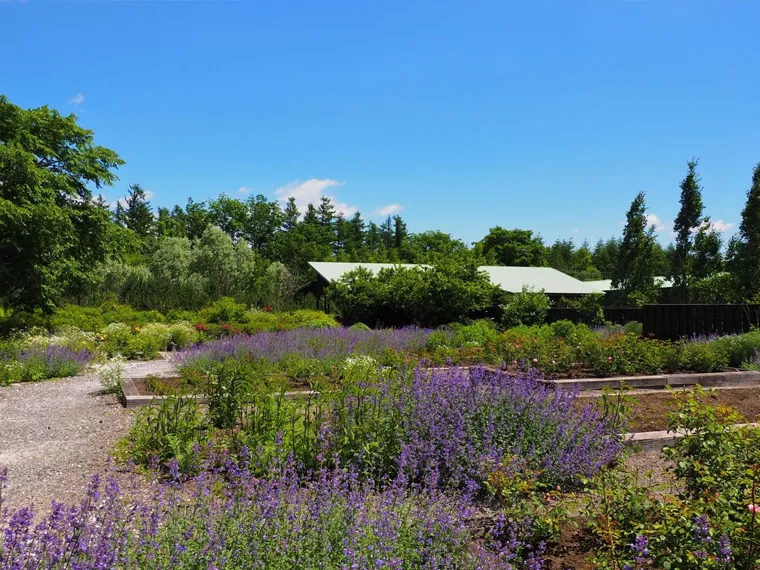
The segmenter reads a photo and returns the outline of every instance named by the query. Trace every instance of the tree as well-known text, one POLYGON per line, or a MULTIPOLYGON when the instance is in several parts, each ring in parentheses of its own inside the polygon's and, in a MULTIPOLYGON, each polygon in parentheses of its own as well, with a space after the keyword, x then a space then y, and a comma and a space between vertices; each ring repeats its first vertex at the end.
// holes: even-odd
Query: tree
POLYGON ((557 239, 547 250, 547 261, 549 266, 567 273, 571 272, 573 267, 573 259, 575 252, 575 245, 572 239, 563 240, 557 239))
POLYGON ((387 250, 393 247, 394 240, 393 237, 393 221, 391 216, 389 215, 380 227, 380 231, 382 239, 384 245, 386 250, 387 250))
POLYGON ((184 219, 186 226, 186 233, 188 238, 192 240, 199 239, 203 234, 212 221, 211 215, 207 207, 205 202, 195 202, 192 198, 188 198, 187 204, 185 208, 184 219))
POLYGON ((620 245, 619 239, 613 237, 606 241, 600 239, 596 244, 592 253, 592 258, 593 264, 601 273, 603 277, 610 278, 614 271, 617 262, 620 245))
POLYGON ((292 230, 297 226, 300 214, 295 201, 295 197, 289 197, 283 212, 283 229, 286 231, 292 230))
POLYGON ((209 214, 210 222, 224 231, 236 244, 243 236, 246 230, 249 226, 249 208, 245 203, 240 200, 222 194, 216 199, 209 202, 209 214))
POLYGON ((674 229, 676 236, 675 254, 671 271, 675 286, 682 298, 686 296, 686 290, 691 272, 692 256, 694 244, 694 235, 698 229, 704 222, 703 217, 703 205, 701 193, 700 179, 696 171, 698 160, 693 159, 687 163, 688 171, 686 176, 681 183, 680 210, 674 221, 674 229))
POLYGON ((546 249, 540 236, 533 236, 533 231, 520 229, 508 230, 498 226, 490 229, 488 234, 475 246, 482 251, 482 255, 491 263, 507 266, 547 266, 547 261, 546 249))
POLYGON ((730 245, 730 254, 729 268, 737 280, 738 291, 742 298, 749 301, 755 301, 760 293, 760 162, 754 168, 751 187, 747 193, 747 200, 742 213, 742 220, 738 234, 730 245))
POLYGON ((320 224, 327 227, 331 226, 333 224, 336 214, 334 206, 332 204, 331 199, 327 196, 321 196, 320 200, 320 204, 317 211, 320 224))
POLYGON ((93 199, 91 188, 99 189, 117 180, 114 170, 124 163, 114 151, 94 144, 94 133, 79 126, 74 115, 64 116, 46 107, 25 110, 13 104, 4 96, 0 96, 0 284, 0 304, 10 308, 52 310, 68 285, 85 279, 108 254, 110 214, 93 199))
POLYGON ((124 200, 124 204, 118 202, 116 207, 115 218, 117 222, 124 227, 134 232, 143 239, 153 235, 155 222, 153 213, 150 203, 147 199, 147 193, 137 184, 132 184, 128 190, 128 194, 124 200))
POLYGON ((400 249, 403 245, 408 236, 408 229, 406 224, 400 216, 398 215, 393 217, 394 226, 393 235, 394 242, 392 246, 396 249, 400 249))
POLYGON ((612 286, 621 291, 627 304, 639 306, 656 298, 657 288, 655 282, 655 261, 654 256, 656 241, 654 234, 654 228, 648 225, 646 214, 645 195, 641 191, 633 201, 626 216, 626 223, 612 280, 612 286))
POLYGON ((306 210, 303 220, 303 224, 317 225, 320 224, 320 216, 317 210, 312 203, 308 203, 306 210))
POLYGON ((186 231, 184 222, 173 215, 173 212, 170 212, 168 208, 162 207, 158 209, 158 215, 156 225, 156 232, 159 237, 186 237, 186 231))
POLYGON ((365 231, 365 223, 360 213, 358 210, 348 222, 346 242, 346 249, 348 253, 355 253, 361 251, 364 245, 365 231))
POLYGON ((693 252, 690 268, 690 277, 696 279, 703 279, 723 271, 722 239, 719 233, 710 225, 709 218, 706 218, 704 223, 697 232, 694 237, 693 252))
MULTIPOLYGON (((244 230, 245 237, 253 250, 260 254, 267 254, 276 235, 285 222, 285 217, 277 201, 270 201, 262 194, 248 199, 247 203, 248 213, 244 230)), ((298 213, 296 208, 295 215, 297 221, 298 213)))
POLYGON ((402 256, 405 261, 411 263, 419 263, 434 264, 444 259, 449 259, 466 255, 469 253, 465 244, 460 240, 452 238, 450 234, 435 230, 410 235, 405 242, 402 248, 402 256))

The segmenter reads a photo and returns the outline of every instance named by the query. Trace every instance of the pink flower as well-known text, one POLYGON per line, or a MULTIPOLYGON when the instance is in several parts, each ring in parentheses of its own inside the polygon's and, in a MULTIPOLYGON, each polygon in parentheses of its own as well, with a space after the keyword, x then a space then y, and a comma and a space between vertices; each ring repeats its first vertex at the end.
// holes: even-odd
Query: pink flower
POLYGON ((513 364, 516 365, 517 365, 518 361, 517 360, 513 360, 513 364))
POLYGON ((552 364, 555 365, 556 363, 556 361, 554 360, 552 360, 552 364))
POLYGON ((760 505, 750 504, 749 503, 748 508, 748 509, 751 513, 756 514, 760 514, 760 505))
POLYGON ((533 358, 533 363, 537 363, 537 358, 533 358))
POLYGON ((612 361, 612 357, 610 355, 608 358, 608 362, 611 362, 612 361))

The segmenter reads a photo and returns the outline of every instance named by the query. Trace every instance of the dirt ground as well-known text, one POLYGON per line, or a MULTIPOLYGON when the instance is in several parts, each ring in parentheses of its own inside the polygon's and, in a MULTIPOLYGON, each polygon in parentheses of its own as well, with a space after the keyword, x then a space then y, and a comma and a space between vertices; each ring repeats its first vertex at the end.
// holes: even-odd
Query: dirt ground
MULTIPOLYGON (((684 389, 667 392, 660 391, 648 393, 644 392, 631 395, 636 401, 628 426, 628 431, 635 432, 660 431, 668 429, 668 415, 677 409, 677 399, 682 398, 692 390, 684 389)), ((706 391, 699 399, 712 405, 727 405, 735 410, 749 423, 758 421, 760 417, 760 388, 756 387, 746 388, 719 389, 712 391, 706 391)), ((576 406, 583 407, 593 400, 589 398, 579 398, 576 402, 576 406)))

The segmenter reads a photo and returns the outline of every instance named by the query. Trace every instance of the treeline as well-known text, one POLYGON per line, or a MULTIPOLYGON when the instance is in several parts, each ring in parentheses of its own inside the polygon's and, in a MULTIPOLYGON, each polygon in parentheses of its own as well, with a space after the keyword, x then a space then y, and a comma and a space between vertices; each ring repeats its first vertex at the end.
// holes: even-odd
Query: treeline
POLYGON ((402 216, 388 216, 380 225, 358 213, 345 218, 326 197, 300 211, 292 197, 284 205, 260 195, 238 200, 222 194, 216 199, 154 210, 141 186, 132 184, 125 199, 113 207, 98 193, 117 180, 115 171, 124 163, 114 151, 94 144, 94 132, 81 128, 73 115, 64 116, 46 107, 24 110, 0 96, 0 305, 7 310, 51 310, 61 302, 96 303, 111 299, 148 309, 197 308, 226 295, 249 305, 287 307, 296 288, 310 279, 308 261, 347 261, 440 264, 443 260, 469 267, 479 265, 551 266, 581 279, 610 278, 620 289, 619 304, 641 304, 656 296, 655 276, 674 277, 681 298, 754 299, 760 291, 760 167, 756 168, 738 236, 726 248, 704 214, 696 161, 692 161, 681 188, 681 211, 675 225, 676 242, 663 249, 647 221, 643 193, 632 204, 622 237, 577 245, 571 238, 548 245, 533 230, 493 228, 479 241, 469 245, 441 231, 410 232, 402 216))

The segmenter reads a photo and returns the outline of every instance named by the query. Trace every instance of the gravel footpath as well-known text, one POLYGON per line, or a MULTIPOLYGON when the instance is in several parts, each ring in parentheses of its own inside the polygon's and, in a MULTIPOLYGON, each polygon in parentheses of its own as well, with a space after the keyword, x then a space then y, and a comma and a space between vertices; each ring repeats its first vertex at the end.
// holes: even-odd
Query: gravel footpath
MULTIPOLYGON (((13 508, 33 504, 37 510, 47 510, 52 499, 68 502, 76 501, 81 497, 91 474, 103 470, 114 445, 127 434, 134 421, 133 413, 124 409, 115 396, 103 394, 99 379, 90 375, 32 383, 24 383, 0 388, 0 469, 8 467, 8 485, 3 494, 3 506, 13 508)), ((166 361, 128 362, 124 376, 138 377, 169 372, 172 364, 166 361)))

